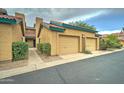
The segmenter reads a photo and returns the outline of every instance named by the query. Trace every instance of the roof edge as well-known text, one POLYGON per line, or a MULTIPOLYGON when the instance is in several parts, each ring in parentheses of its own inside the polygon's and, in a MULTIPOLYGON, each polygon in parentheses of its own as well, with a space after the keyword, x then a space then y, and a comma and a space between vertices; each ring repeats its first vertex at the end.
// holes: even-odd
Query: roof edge
POLYGON ((58 26, 67 28, 72 29, 78 30, 86 32, 97 33, 99 31, 88 29, 83 27, 75 26, 68 24, 60 22, 54 21, 50 21, 50 24, 53 24, 58 26))

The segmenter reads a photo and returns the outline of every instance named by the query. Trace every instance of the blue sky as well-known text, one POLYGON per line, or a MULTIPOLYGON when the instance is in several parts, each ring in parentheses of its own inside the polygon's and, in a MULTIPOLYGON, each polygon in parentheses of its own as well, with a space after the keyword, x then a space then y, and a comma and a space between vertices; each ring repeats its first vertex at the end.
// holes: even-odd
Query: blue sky
POLYGON ((108 8, 110 9, 104 8, 33 8, 35 9, 31 8, 7 8, 8 14, 12 15, 16 12, 24 13, 26 16, 26 21, 28 26, 33 26, 33 25, 35 21, 35 17, 37 16, 43 18, 45 22, 49 22, 51 20, 56 20, 68 23, 68 22, 77 21, 81 20, 87 23, 95 26, 99 32, 99 33, 103 34, 110 33, 120 32, 122 27, 124 26, 124 9, 122 8, 108 8))

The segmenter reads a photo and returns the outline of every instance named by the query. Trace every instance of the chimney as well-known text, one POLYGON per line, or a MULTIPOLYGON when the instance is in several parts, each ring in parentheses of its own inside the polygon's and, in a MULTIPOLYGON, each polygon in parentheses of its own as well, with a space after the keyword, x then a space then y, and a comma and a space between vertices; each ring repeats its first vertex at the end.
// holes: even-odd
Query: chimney
POLYGON ((24 34, 26 30, 26 26, 25 15, 21 13, 17 13, 16 11, 15 16, 21 19, 22 21, 23 26, 24 30, 24 34))
POLYGON ((43 19, 38 17, 36 17, 35 30, 36 28, 36 37, 37 37, 40 30, 41 26, 43 26, 43 19))

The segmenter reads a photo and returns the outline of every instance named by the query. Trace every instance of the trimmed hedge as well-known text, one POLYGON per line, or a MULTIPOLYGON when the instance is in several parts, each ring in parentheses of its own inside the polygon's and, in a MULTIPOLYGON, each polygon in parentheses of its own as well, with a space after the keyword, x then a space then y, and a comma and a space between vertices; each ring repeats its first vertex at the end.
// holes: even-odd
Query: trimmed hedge
POLYGON ((101 39, 100 42, 100 50, 106 50, 107 48, 107 42, 103 39, 101 39))
POLYGON ((51 54, 51 45, 48 43, 41 43, 37 45, 37 48, 42 54, 49 55, 51 54))
POLYGON ((13 42, 12 44, 12 48, 13 60, 19 60, 28 58, 28 44, 24 42, 13 42))

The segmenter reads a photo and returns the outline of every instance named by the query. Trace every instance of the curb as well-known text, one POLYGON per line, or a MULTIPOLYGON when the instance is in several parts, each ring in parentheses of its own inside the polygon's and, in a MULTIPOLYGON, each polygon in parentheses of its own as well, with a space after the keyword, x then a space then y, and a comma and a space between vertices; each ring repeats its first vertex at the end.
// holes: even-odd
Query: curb
POLYGON ((122 51, 124 50, 124 47, 123 49, 115 50, 116 51, 111 51, 100 54, 87 55, 87 57, 83 58, 76 58, 66 59, 54 61, 53 62, 43 63, 35 64, 22 67, 13 69, 2 71, 0 71, 0 79, 1 79, 13 76, 26 73, 38 70, 46 68, 55 66, 64 64, 69 63, 75 62, 76 61, 90 58, 99 56, 113 53, 117 52, 122 51))
POLYGON ((37 64, 37 70, 39 70, 45 68, 51 67, 64 64, 69 63, 70 63, 80 60, 91 58, 104 55, 115 53, 121 51, 123 51, 124 49, 120 49, 120 50, 111 51, 100 54, 94 55, 86 55, 88 56, 84 58, 80 58, 66 59, 60 60, 47 63, 43 64, 37 64))

